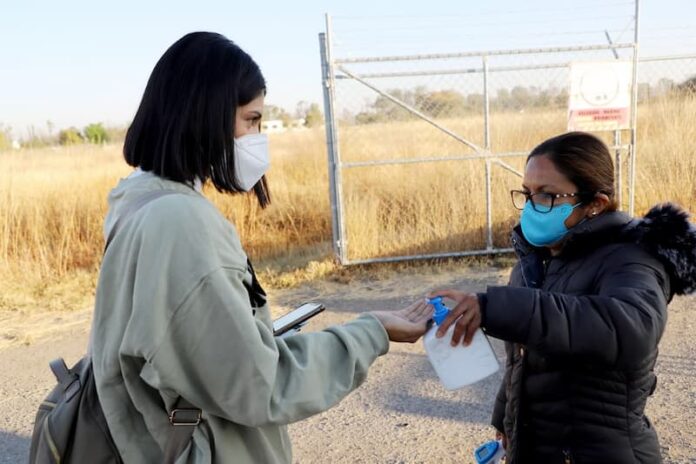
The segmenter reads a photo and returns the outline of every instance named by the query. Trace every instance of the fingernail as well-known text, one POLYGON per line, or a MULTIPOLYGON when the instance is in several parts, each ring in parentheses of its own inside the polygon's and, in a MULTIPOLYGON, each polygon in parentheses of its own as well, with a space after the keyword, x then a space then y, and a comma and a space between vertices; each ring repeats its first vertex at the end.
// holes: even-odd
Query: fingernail
POLYGON ((437 331, 436 336, 438 338, 442 338, 444 334, 443 332, 439 331, 437 331))
POLYGON ((455 347, 457 346, 457 342, 453 341, 451 341, 451 346, 455 347))

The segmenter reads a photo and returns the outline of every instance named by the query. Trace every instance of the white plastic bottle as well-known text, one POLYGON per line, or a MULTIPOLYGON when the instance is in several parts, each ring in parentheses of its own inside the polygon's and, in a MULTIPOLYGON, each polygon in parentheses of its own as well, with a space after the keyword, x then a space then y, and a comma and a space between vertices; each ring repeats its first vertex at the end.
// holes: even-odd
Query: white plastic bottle
POLYGON ((455 390, 479 381, 498 371, 499 364, 495 354, 485 334, 479 328, 475 333, 470 345, 466 347, 460 344, 454 348, 451 344, 451 340, 455 325, 453 324, 442 338, 436 338, 438 327, 450 311, 442 302, 442 297, 437 297, 428 301, 436 308, 433 317, 435 323, 424 337, 424 344, 426 352, 432 365, 439 377, 444 387, 449 390, 455 390))

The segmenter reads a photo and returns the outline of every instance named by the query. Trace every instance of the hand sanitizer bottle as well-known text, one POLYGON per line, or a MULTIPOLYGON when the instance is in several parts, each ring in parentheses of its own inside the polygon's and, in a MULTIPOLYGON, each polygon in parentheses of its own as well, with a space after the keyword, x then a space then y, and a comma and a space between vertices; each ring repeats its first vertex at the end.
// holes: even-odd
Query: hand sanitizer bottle
POLYGON ((449 390, 454 390, 479 381, 497 372, 499 365, 494 352, 485 334, 479 329, 475 333, 470 345, 466 347, 460 344, 454 348, 451 344, 451 340, 455 325, 453 324, 442 338, 436 338, 438 327, 448 315, 450 310, 444 304, 440 296, 427 301, 436 308, 433 315, 434 324, 424 337, 424 344, 426 352, 432 365, 445 388, 449 390))

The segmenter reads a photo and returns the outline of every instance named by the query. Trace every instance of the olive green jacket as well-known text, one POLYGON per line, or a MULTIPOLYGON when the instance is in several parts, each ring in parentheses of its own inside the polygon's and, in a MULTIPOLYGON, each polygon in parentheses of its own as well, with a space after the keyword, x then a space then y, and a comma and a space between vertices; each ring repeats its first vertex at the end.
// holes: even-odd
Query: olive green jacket
POLYGON ((170 431, 167 412, 180 396, 203 410, 203 420, 194 433, 193 443, 177 463, 291 463, 292 456, 286 425, 331 408, 365 380, 368 368, 377 357, 388 352, 388 336, 378 320, 366 314, 353 321, 318 332, 293 335, 283 339, 274 337, 269 309, 265 303, 255 305, 250 295, 252 275, 235 229, 205 197, 185 184, 166 180, 147 172, 122 180, 109 196, 110 209, 105 222, 106 235, 134 198, 156 189, 174 189, 181 193, 159 197, 136 212, 120 228, 104 256, 98 284, 91 347, 97 390, 111 432, 125 463, 159 463, 170 431))

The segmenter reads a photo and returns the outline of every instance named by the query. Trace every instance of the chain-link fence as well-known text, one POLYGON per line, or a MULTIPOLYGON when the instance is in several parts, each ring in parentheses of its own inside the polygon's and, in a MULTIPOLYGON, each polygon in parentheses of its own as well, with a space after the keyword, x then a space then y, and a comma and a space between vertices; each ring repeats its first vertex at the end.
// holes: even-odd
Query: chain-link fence
MULTIPOLYGON (((484 52, 386 56, 365 58, 333 56, 330 24, 327 20, 327 33, 320 35, 325 91, 326 120, 335 249, 343 264, 508 252, 508 234, 518 215, 510 203, 508 190, 519 187, 525 155, 542 140, 567 130, 570 63, 581 61, 633 60, 636 41, 608 44, 503 50, 484 52)), ((696 54, 676 57, 644 58, 635 63, 633 80, 637 95, 638 114, 679 94, 696 91, 696 54)), ((621 205, 633 211, 633 153, 640 153, 634 129, 599 133, 615 154, 621 205)))

